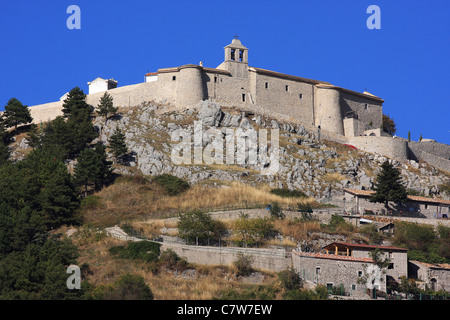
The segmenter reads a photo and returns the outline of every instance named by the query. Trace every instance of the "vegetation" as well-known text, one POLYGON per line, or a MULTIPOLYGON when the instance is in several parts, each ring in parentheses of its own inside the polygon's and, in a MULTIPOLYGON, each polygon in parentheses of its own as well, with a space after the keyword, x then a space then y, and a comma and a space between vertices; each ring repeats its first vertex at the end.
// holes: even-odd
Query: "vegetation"
POLYGON ((278 188, 270 190, 270 193, 283 197, 292 198, 297 198, 301 197, 304 198, 308 197, 301 191, 297 190, 292 190, 285 188, 278 188))
POLYGON ((4 117, 3 124, 7 127, 14 127, 17 132, 18 125, 22 124, 26 124, 32 122, 32 118, 29 111, 28 106, 22 104, 19 100, 15 98, 11 98, 7 103, 5 107, 4 117))
POLYGON ((401 175, 398 169, 394 168, 392 164, 389 163, 389 161, 385 161, 381 167, 382 171, 378 174, 374 188, 375 193, 370 197, 369 201, 374 202, 384 203, 387 210, 389 201, 398 202, 405 202, 407 199, 407 191, 402 181, 401 175))
POLYGON ((237 275, 243 276, 247 276, 251 274, 254 270, 252 267, 253 258, 251 255, 247 255, 241 252, 238 252, 236 256, 237 256, 236 260, 233 263, 237 271, 237 275))
POLYGON ((160 245, 156 243, 147 241, 141 241, 137 242, 131 242, 125 246, 115 246, 110 248, 109 251, 112 254, 120 258, 125 259, 138 259, 146 261, 146 262, 155 261, 158 259, 160 251, 160 245))
POLYGON ((103 96, 100 99, 99 104, 97 107, 97 113, 105 118, 105 126, 106 124, 108 119, 108 115, 117 113, 118 109, 117 107, 114 107, 113 103, 113 99, 111 95, 107 92, 105 92, 103 96))
POLYGON ((396 125, 393 119, 388 116, 390 115, 387 115, 383 114, 382 123, 382 127, 383 131, 391 135, 394 135, 396 132, 396 125))
POLYGON ((271 220, 266 218, 259 218, 249 219, 247 214, 241 214, 239 219, 235 220, 233 224, 233 231, 235 235, 235 242, 238 244, 242 244, 247 247, 248 246, 257 246, 261 245, 264 241, 274 236, 274 226, 271 220))
POLYGON ((162 174, 157 176, 153 177, 153 181, 154 181, 163 187, 169 195, 174 196, 179 194, 189 189, 191 187, 190 186, 187 182, 182 179, 172 175, 168 174, 162 174))
POLYGON ((108 147, 112 149, 112 152, 114 156, 118 162, 122 162, 123 158, 126 154, 128 151, 128 149, 125 142, 125 136, 121 130, 119 129, 121 128, 116 128, 114 132, 111 136, 108 141, 108 147))
POLYGON ((212 219, 209 214, 196 210, 186 213, 180 214, 179 218, 178 229, 179 237, 187 241, 187 243, 203 244, 208 244, 212 241, 219 241, 224 235, 226 231, 225 225, 222 222, 212 219))
POLYGON ((112 285, 108 286, 102 286, 96 289, 94 295, 94 299, 109 300, 153 300, 154 298, 153 294, 151 290, 145 282, 143 277, 138 275, 129 274, 125 274, 112 285))

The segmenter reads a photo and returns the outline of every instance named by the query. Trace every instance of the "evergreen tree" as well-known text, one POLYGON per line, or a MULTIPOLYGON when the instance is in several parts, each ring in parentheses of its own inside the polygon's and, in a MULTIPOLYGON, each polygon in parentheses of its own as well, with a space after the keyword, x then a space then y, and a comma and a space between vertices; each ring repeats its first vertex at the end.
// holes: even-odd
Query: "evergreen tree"
POLYGON ((107 92, 105 92, 103 96, 100 99, 98 107, 98 111, 97 111, 99 115, 104 117, 105 119, 105 126, 106 124, 108 119, 108 115, 110 114, 114 114, 117 112, 118 108, 113 106, 113 99, 111 95, 107 92))
POLYGON ((388 116, 390 115, 387 115, 383 114, 382 119, 382 130, 391 135, 394 135, 396 132, 396 125, 393 119, 388 116))
POLYGON ((111 148, 116 160, 120 162, 120 161, 127 152, 128 150, 125 141, 125 136, 121 130, 117 127, 114 132, 113 134, 108 141, 109 145, 109 148, 111 148))
POLYGON ((111 166, 112 162, 107 160, 105 148, 101 143, 97 143, 94 148, 85 148, 79 155, 77 164, 75 166, 75 173, 74 175, 77 185, 84 187, 84 194, 87 195, 88 187, 93 186, 95 190, 99 190, 104 185, 110 181, 112 174, 112 170, 111 166))
POLYGON ((8 163, 10 155, 9 149, 1 140, 0 143, 0 166, 1 166, 8 163))
POLYGON ((4 118, 5 118, 4 123, 7 127, 14 127, 16 131, 19 124, 24 124, 32 122, 32 118, 29 111, 28 106, 23 105, 19 100, 15 98, 11 98, 5 107, 4 118))
POLYGON ((83 111, 88 111, 87 116, 91 116, 92 111, 93 107, 86 103, 85 98, 86 100, 86 94, 78 87, 74 87, 69 93, 67 97, 64 101, 62 110, 64 119, 65 118, 73 117, 78 118, 79 116, 79 112, 85 110, 83 111))
POLYGON ((399 202, 403 202, 407 200, 407 192, 402 180, 399 170, 393 167, 394 166, 388 162, 390 161, 386 161, 381 165, 382 171, 378 174, 374 189, 375 193, 370 197, 370 202, 375 202, 384 203, 387 210, 389 201, 399 202))

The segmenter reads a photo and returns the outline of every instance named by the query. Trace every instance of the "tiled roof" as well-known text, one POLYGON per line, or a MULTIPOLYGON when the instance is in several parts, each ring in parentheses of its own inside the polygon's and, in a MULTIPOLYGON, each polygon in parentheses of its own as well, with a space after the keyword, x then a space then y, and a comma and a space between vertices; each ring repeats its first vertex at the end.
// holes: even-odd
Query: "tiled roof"
MULTIPOLYGON (((433 203, 440 204, 450 205, 450 200, 437 199, 415 196, 408 195, 407 198, 412 201, 423 202, 433 203)), ((375 191, 369 190, 364 190, 348 189, 344 189, 344 191, 355 195, 363 196, 367 196, 367 197, 371 196, 374 192, 375 191)))
POLYGON ((420 264, 430 268, 434 268, 450 270, 450 264, 446 263, 437 264, 421 262, 419 261, 412 260, 411 262, 412 262, 416 264, 420 264))
POLYGON ((159 73, 157 72, 153 72, 145 74, 145 76, 149 76, 156 75, 159 73))
POLYGON ((371 258, 357 257, 339 255, 329 254, 317 253, 313 253, 303 252, 293 251, 293 253, 299 256, 315 258, 324 259, 334 260, 349 261, 359 262, 372 263, 374 262, 371 258))

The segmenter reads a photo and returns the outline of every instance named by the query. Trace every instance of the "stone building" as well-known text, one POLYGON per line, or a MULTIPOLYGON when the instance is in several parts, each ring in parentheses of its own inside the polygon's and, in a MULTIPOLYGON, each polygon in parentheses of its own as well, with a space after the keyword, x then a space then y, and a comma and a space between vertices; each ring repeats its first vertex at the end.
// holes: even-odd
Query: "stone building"
POLYGON ((418 285, 423 289, 427 288, 436 291, 444 290, 445 291, 450 292, 450 264, 443 263, 441 264, 437 264, 427 263, 411 260, 409 262, 408 269, 409 277, 417 280, 418 285))
MULTIPOLYGON (((89 87, 88 103, 95 107, 106 89, 112 97, 116 106, 136 106, 149 101, 175 108, 184 109, 198 106, 200 101, 209 100, 217 103, 221 106, 256 111, 272 117, 303 124, 322 133, 324 137, 342 143, 348 143, 364 151, 376 153, 402 161, 406 161, 413 158, 426 161, 439 168, 450 171, 450 146, 436 143, 414 144, 413 149, 409 150, 407 140, 397 139, 383 133, 380 128, 382 124, 382 107, 384 100, 366 91, 359 92, 333 85, 331 83, 249 66, 249 50, 236 37, 231 43, 224 47, 224 61, 215 68, 204 67, 203 63, 164 68, 145 74, 145 82, 121 87, 117 87, 117 81, 98 78, 88 83, 89 87)), ((30 111, 35 123, 44 122, 62 114, 61 110, 63 101, 54 102, 30 107, 30 111)))
POLYGON ((369 290, 375 289, 386 293, 386 284, 390 281, 394 281, 399 282, 400 277, 407 276, 407 249, 395 247, 357 244, 333 242, 323 248, 322 252, 318 253, 304 252, 294 250, 292 255, 293 267, 300 275, 304 279, 311 280, 316 284, 321 284, 329 288, 342 286, 346 293, 352 295, 364 295, 369 290), (386 270, 381 270, 374 262, 369 253, 378 248, 383 252, 383 258, 388 258, 391 262, 389 266, 386 270))
MULTIPOLYGON (((419 217, 436 218, 441 218, 450 217, 450 200, 435 199, 417 196, 408 196, 408 200, 404 203, 389 203, 389 210, 390 210, 408 215, 415 215, 419 217)), ((372 195, 374 191, 366 190, 344 189, 345 209, 347 213, 364 214, 366 210, 378 214, 385 210, 385 207, 383 203, 373 203, 369 201, 370 196, 372 195)))

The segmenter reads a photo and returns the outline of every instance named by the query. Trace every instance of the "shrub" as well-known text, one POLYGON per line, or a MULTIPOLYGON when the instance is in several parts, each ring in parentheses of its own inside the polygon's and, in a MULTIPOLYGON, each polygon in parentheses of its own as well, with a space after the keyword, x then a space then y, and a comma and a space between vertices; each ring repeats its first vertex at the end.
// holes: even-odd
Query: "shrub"
POLYGON ((290 268, 285 270, 281 271, 277 274, 279 279, 280 279, 282 286, 287 290, 294 290, 302 288, 303 285, 302 280, 299 275, 293 268, 290 268))
POLYGON ((161 253, 159 260, 159 265, 166 268, 179 271, 183 271, 187 268, 188 264, 186 260, 181 258, 171 249, 167 249, 161 253))
POLYGON ((276 218, 282 219, 285 217, 284 213, 283 213, 281 208, 278 203, 279 202, 273 202, 270 207, 270 211, 271 217, 276 218))
POLYGON ((185 240, 189 243, 195 243, 206 244, 210 240, 218 240, 226 233, 226 228, 223 222, 217 220, 213 220, 209 214, 196 210, 194 211, 180 214, 180 218, 178 224, 178 229, 179 237, 185 240))
POLYGON ((283 197, 291 198, 298 197, 307 197, 306 194, 301 191, 297 190, 292 190, 285 188, 278 188, 274 189, 271 189, 270 193, 283 197))
POLYGON ((160 244, 155 243, 147 241, 140 241, 138 242, 131 242, 126 246, 119 246, 111 247, 109 250, 110 253, 124 259, 140 259, 148 262, 157 260, 160 252, 160 244))
POLYGON ((189 183, 182 179, 172 175, 168 174, 163 174, 154 177, 153 180, 154 181, 164 188, 169 195, 174 196, 179 194, 189 189, 190 187, 189 183))
POLYGON ((239 252, 236 259, 233 263, 237 270, 237 275, 246 276, 250 275, 253 271, 252 265, 253 259, 254 258, 250 255, 246 255, 241 252, 239 252))
POLYGON ((153 294, 151 290, 147 285, 144 280, 142 276, 129 274, 124 274, 114 285, 104 288, 100 294, 98 294, 98 298, 105 300, 153 300, 154 298, 153 294))

